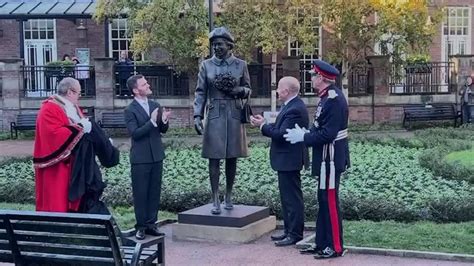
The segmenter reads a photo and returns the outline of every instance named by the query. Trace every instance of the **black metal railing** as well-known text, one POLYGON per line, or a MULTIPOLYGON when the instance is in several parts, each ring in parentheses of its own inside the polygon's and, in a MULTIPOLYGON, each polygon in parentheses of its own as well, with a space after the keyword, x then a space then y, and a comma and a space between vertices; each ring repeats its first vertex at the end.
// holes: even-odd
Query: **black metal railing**
POLYGON ((21 71, 23 79, 23 97, 47 97, 57 93, 57 86, 62 79, 66 77, 72 77, 78 79, 81 85, 82 96, 89 97, 95 96, 95 71, 93 66, 80 66, 22 66, 21 71))
MULTIPOLYGON (((249 72, 252 91, 252 97, 270 97, 271 93, 271 78, 272 64, 249 64, 248 67, 249 72)), ((277 63, 277 71, 276 75, 277 77, 276 81, 278 81, 283 75, 282 65, 277 63)))
POLYGON ((445 94, 450 93, 450 85, 452 81, 451 74, 454 66, 454 62, 430 62, 428 63, 423 63, 404 65, 398 65, 392 64, 389 77, 390 94, 445 94))
POLYGON ((128 89, 126 83, 128 78, 136 73, 144 75, 151 87, 153 97, 174 96, 189 96, 189 79, 186 73, 182 72, 179 73, 175 71, 173 67, 168 65, 115 65, 115 77, 116 85, 115 96, 121 98, 129 98, 133 97, 133 92, 128 89))
POLYGON ((348 75, 348 96, 362 96, 367 95, 373 91, 372 85, 370 81, 371 75, 372 77, 373 70, 370 65, 364 63, 360 63, 350 68, 348 75))

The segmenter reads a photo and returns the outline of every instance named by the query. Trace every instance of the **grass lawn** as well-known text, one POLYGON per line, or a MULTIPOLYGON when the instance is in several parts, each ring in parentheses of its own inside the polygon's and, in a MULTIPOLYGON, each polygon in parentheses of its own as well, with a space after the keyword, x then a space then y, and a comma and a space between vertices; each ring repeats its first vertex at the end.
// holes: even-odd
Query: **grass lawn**
POLYGON ((376 222, 368 221, 344 221, 344 237, 345 245, 351 245, 356 246, 401 249, 455 253, 474 254, 474 222, 440 224, 431 222, 400 223, 391 221, 376 222))
MULTIPOLYGON (((379 222, 363 221, 344 221, 344 237, 345 245, 369 247, 417 250, 439 252, 474 254, 474 222, 440 224, 429 222, 401 223, 390 221, 379 222)), ((132 228, 134 224, 134 216, 132 207, 118 207, 111 210, 121 229, 126 230, 132 228)), ((34 205, 19 204, 0 203, 0 209, 34 210, 34 205)), ((170 218, 175 220, 177 215, 173 213, 159 211, 159 220, 170 218)))
POLYGON ((455 152, 453 152, 447 155, 446 158, 449 162, 454 162, 456 161, 463 165, 467 167, 474 167, 474 149, 469 149, 471 150, 466 150, 455 152))

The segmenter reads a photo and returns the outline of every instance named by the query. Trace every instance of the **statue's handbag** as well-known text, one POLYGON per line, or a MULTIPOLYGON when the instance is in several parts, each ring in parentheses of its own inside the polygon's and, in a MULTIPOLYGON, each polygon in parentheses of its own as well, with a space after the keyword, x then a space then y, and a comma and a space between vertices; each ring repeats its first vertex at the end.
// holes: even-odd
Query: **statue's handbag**
POLYGON ((241 113, 241 122, 244 123, 250 123, 250 116, 254 115, 253 114, 249 101, 250 101, 250 92, 249 95, 247 97, 243 102, 241 113))

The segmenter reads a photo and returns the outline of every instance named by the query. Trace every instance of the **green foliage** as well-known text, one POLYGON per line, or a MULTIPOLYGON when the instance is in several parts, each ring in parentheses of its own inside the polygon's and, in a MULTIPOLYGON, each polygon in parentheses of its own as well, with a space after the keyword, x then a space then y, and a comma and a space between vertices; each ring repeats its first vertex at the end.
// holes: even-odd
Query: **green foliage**
POLYGON ((466 159, 468 163, 474 160, 470 157, 468 151, 474 147, 474 138, 471 127, 466 127, 454 128, 450 128, 432 128, 414 131, 415 138, 401 138, 381 136, 358 135, 349 137, 358 142, 402 147, 420 149, 420 153, 418 159, 420 166, 432 172, 434 176, 439 176, 448 179, 461 180, 465 180, 471 183, 474 182, 474 168, 457 163, 450 162, 446 159, 446 155, 456 151, 465 151, 460 154, 467 153, 466 159))
POLYGON ((5 131, 6 132, 0 132, 0 141, 2 140, 6 140, 10 139, 10 133, 5 131))
POLYGON ((394 63, 402 63, 402 57, 407 54, 426 54, 436 33, 443 14, 442 9, 436 6, 430 6, 430 12, 428 1, 397 1, 375 0, 356 0, 352 1, 338 0, 320 0, 323 27, 330 33, 328 37, 331 44, 326 52, 331 61, 343 63, 343 69, 348 69, 359 62, 364 60, 367 55, 371 54, 375 43, 380 43, 382 54, 392 56, 394 63))
POLYGON ((316 12, 319 10, 314 2, 309 0, 264 1, 236 0, 222 0, 222 7, 225 11, 221 15, 216 22, 220 25, 228 27, 236 38, 236 51, 248 61, 253 61, 253 52, 256 47, 261 47, 263 54, 274 54, 278 51, 284 49, 287 45, 289 40, 293 41, 298 40, 302 51, 308 53, 313 53, 315 45, 318 42, 317 33, 314 29, 318 24, 316 12))
POLYGON ((468 167, 473 167, 474 169, 474 149, 470 149, 470 150, 459 151, 457 152, 453 152, 447 155, 445 158, 448 162, 453 163, 458 163, 461 165, 468 167))
MULTIPOLYGON (((341 205, 346 219, 363 219, 380 220, 391 219, 401 221, 426 220, 443 221, 466 221, 474 219, 474 187, 467 182, 448 180, 436 176, 419 165, 418 158, 423 149, 417 148, 405 148, 394 145, 386 145, 358 142, 351 144, 352 167, 342 180, 340 192, 341 205)), ((207 160, 200 157, 200 148, 168 148, 165 163, 161 201, 163 209, 174 212, 181 211, 208 203, 210 199, 207 160)), ((268 149, 267 144, 252 145, 250 158, 239 159, 235 188, 235 199, 237 203, 269 206, 273 213, 280 214, 280 204, 276 173, 269 167, 268 149)), ((0 201, 23 203, 32 203, 34 199, 33 169, 30 161, 22 161, 3 165, 0 170, 0 201)), ((104 169, 103 176, 108 185, 104 194, 104 200, 111 206, 132 206, 132 197, 128 154, 121 154, 121 165, 108 169, 104 169)), ((315 178, 305 172, 302 177, 302 185, 307 219, 314 219, 317 209, 315 178)), ((226 183, 221 177, 221 187, 226 183)), ((220 175, 224 176, 223 166, 220 175)))
POLYGON ((444 13, 441 7, 436 5, 431 4, 427 1, 397 1, 371 0, 378 17, 376 32, 376 41, 380 41, 383 54, 391 55, 394 63, 399 63, 403 61, 403 57, 408 54, 410 55, 428 54, 431 43, 439 28, 444 13), (392 46, 393 50, 389 51, 386 46, 392 46))
POLYGON ((429 62, 430 60, 431 59, 429 54, 413 54, 415 55, 411 55, 406 58, 406 63, 409 64, 420 64, 429 62))
POLYGON ((353 246, 411 250, 431 251, 464 254, 474 254, 474 250, 472 247, 472 239, 474 239, 474 222, 442 224, 438 224, 431 222, 399 223, 392 221, 375 222, 371 221, 344 221, 344 244, 353 246))
POLYGON ((67 60, 63 61, 52 61, 47 63, 46 65, 49 67, 73 67, 75 65, 74 62, 67 60))
POLYGON ((201 54, 201 46, 202 37, 207 35, 207 14, 204 5, 204 1, 178 0, 157 0, 153 1, 121 0, 114 1, 108 0, 99 0, 97 6, 94 16, 96 20, 101 21, 113 17, 120 17, 123 11, 127 9, 127 18, 129 22, 130 33, 132 36, 132 48, 135 53, 149 52, 153 48, 159 47, 167 51, 169 58, 169 63, 175 65, 176 69, 192 73, 197 72, 197 59, 201 54))
POLYGON ((346 62, 349 66, 365 59, 368 52, 372 49, 374 41, 376 37, 376 26, 372 19, 375 9, 370 1, 364 0, 347 1, 339 0, 321 0, 321 17, 324 29, 329 30, 329 41, 332 45, 328 46, 327 55, 329 60, 335 62, 346 62))

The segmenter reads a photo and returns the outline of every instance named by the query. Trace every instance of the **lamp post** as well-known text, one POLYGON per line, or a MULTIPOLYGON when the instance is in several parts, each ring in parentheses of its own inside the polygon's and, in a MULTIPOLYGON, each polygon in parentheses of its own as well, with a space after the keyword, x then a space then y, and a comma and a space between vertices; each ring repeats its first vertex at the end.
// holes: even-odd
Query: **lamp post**
MULTIPOLYGON (((209 30, 209 34, 214 29, 213 14, 213 0, 208 0, 208 6, 209 4, 208 11, 208 16, 209 30)), ((213 44, 209 43, 209 57, 212 57, 213 53, 212 45, 213 44)))

